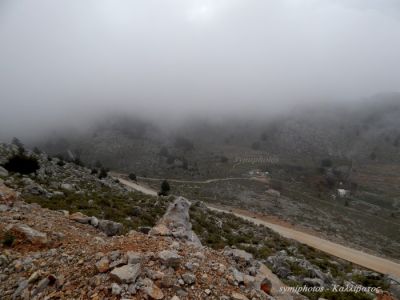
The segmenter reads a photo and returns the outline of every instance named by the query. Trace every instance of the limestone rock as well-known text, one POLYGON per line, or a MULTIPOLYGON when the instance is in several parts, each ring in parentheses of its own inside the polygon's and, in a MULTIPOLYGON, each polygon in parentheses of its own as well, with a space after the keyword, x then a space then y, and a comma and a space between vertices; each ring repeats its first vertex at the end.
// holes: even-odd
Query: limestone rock
POLYGON ((91 218, 85 215, 80 212, 75 212, 69 216, 70 219, 83 224, 88 224, 91 218))
POLYGON ((131 283, 135 282, 140 273, 141 269, 141 265, 140 264, 137 264, 133 265, 126 265, 115 269, 111 271, 110 276, 113 279, 118 282, 123 283, 131 283))
POLYGON ((142 281, 142 288, 141 288, 144 293, 152 299, 163 299, 164 297, 164 295, 160 288, 157 287, 153 282, 153 281, 147 278, 142 281))
POLYGON ((170 267, 178 267, 181 261, 181 256, 176 253, 176 251, 166 250, 164 250, 160 252, 159 251, 158 256, 159 258, 164 265, 170 267))
POLYGON ((98 271, 98 272, 103 273, 107 272, 109 270, 110 266, 109 267, 110 262, 108 258, 106 257, 104 257, 95 264, 95 265, 98 271))
POLYGON ((40 232, 24 224, 14 224, 16 225, 11 225, 7 227, 7 231, 13 232, 17 234, 22 236, 31 243, 33 244, 40 245, 44 245, 48 243, 47 234, 45 233, 40 232))
POLYGON ((122 231, 123 227, 121 223, 119 223, 107 220, 100 220, 98 226, 98 228, 102 231, 108 236, 112 236, 117 235, 122 233, 122 231))

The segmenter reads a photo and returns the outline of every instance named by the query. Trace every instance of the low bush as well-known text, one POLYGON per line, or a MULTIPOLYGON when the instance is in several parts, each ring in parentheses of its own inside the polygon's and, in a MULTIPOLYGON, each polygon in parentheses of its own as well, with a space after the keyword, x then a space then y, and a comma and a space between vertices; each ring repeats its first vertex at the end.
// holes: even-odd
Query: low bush
POLYGON ((22 153, 19 153, 14 155, 4 164, 4 168, 11 172, 23 174, 28 174, 35 173, 40 167, 37 158, 30 156, 28 156, 22 153))

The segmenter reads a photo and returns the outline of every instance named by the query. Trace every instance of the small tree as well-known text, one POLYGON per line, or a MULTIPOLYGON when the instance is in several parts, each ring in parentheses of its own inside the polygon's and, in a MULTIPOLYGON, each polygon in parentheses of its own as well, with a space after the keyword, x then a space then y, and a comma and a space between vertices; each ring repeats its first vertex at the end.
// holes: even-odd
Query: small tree
POLYGON ((159 197, 160 195, 165 196, 167 196, 170 190, 170 186, 168 182, 166 181, 168 180, 164 180, 161 185, 161 189, 159 193, 158 192, 159 197))
POLYGON ((129 177, 130 180, 137 181, 137 179, 136 174, 132 173, 130 173, 128 177, 129 177))

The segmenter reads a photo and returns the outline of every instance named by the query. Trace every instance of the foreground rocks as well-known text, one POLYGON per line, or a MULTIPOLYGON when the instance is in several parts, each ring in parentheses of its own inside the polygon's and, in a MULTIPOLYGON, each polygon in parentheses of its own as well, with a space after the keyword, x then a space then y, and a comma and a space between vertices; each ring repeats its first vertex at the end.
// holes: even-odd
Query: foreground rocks
POLYGON ((249 284, 250 280, 229 281, 233 269, 240 268, 232 257, 224 255, 222 251, 216 251, 193 244, 192 240, 186 242, 182 237, 176 238, 169 236, 150 236, 134 231, 126 235, 111 236, 100 228, 101 219, 97 228, 90 224, 87 216, 43 209, 36 204, 30 204, 20 201, 15 201, 9 206, 2 197, 0 204, 7 206, 6 210, 0 212, 0 236, 4 236, 7 232, 13 235, 13 240, 10 246, 1 245, 0 266, 0 291, 1 299, 122 299, 231 299, 268 299, 269 296, 254 285, 249 284))

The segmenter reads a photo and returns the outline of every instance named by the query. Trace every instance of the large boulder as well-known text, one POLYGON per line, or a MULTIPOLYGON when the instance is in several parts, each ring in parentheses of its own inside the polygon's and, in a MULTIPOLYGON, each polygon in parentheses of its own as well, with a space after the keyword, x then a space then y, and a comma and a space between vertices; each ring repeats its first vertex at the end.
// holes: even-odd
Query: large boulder
POLYGON ((232 257, 235 261, 239 262, 243 262, 250 263, 253 259, 253 255, 243 250, 237 249, 233 249, 229 247, 225 247, 224 252, 223 252, 225 256, 232 257))
POLYGON ((31 243, 37 245, 46 245, 48 242, 47 235, 32 228, 25 224, 13 224, 6 227, 6 231, 8 231, 18 236, 20 236, 31 243))
POLYGON ((112 236, 116 235, 121 234, 123 229, 123 225, 120 223, 115 222, 108 220, 100 220, 98 223, 98 228, 102 231, 108 236, 112 236))

